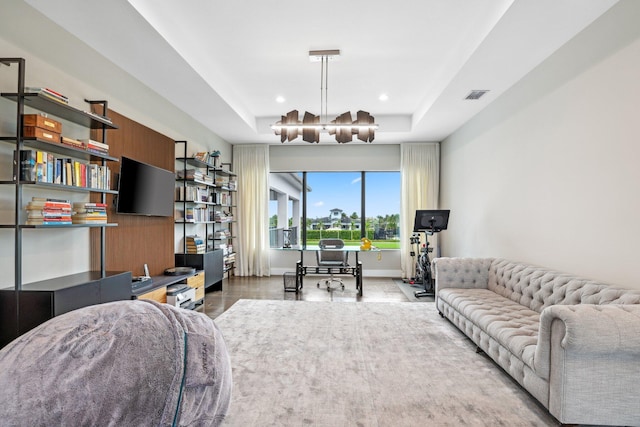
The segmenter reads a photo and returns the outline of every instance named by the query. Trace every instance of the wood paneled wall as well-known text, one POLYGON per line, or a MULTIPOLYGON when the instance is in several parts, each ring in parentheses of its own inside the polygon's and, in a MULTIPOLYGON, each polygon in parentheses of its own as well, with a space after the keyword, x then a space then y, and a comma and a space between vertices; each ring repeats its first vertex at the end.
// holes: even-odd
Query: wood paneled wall
MULTIPOLYGON (((107 195, 108 211, 108 219, 110 223, 118 223, 117 227, 106 227, 106 269, 113 271, 131 271, 134 276, 143 275, 143 265, 147 263, 151 275, 162 275, 165 269, 174 266, 174 219, 170 217, 156 217, 116 214, 114 195, 107 195)), ((174 140, 123 116, 109 109, 108 115, 120 129, 107 131, 107 141, 110 155, 118 158, 124 156, 172 171, 175 170, 175 155, 174 140)), ((100 270, 99 244, 101 231, 95 228, 92 232, 92 269, 100 270)), ((120 162, 108 162, 112 175, 112 188, 117 188, 117 175, 120 170, 120 162)), ((91 138, 101 141, 101 132, 95 131, 91 138)), ((98 201, 99 195, 92 195, 92 201, 98 201)))

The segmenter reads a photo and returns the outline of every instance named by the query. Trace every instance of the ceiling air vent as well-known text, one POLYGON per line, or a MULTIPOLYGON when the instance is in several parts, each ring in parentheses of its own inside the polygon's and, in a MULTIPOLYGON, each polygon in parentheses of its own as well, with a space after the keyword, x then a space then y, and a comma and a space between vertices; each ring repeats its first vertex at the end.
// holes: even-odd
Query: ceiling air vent
POLYGON ((473 90, 463 99, 470 100, 476 100, 480 98, 490 90, 473 90))

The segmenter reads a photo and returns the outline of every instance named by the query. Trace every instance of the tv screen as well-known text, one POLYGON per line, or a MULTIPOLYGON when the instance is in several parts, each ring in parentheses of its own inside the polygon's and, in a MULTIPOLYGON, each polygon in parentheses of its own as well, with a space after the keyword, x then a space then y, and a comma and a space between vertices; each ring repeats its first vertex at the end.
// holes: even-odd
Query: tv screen
POLYGON ((414 223, 414 232, 423 231, 439 232, 447 229, 450 210, 417 210, 416 213, 414 223))
POLYGON ((152 216, 163 216, 174 217, 174 199, 175 177, 173 172, 122 156, 118 188, 116 212, 122 214, 128 214, 152 216))

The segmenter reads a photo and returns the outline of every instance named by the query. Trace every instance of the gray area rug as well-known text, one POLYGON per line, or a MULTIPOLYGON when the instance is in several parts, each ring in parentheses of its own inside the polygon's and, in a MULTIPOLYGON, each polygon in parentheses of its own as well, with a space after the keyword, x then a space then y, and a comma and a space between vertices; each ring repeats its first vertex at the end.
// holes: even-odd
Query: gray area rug
POLYGON ((525 391, 485 356, 475 353, 475 346, 449 322, 439 316, 433 304, 415 304, 408 302, 333 302, 240 300, 215 320, 222 331, 229 349, 233 368, 234 387, 230 410, 224 426, 361 426, 554 426, 560 424, 525 391))

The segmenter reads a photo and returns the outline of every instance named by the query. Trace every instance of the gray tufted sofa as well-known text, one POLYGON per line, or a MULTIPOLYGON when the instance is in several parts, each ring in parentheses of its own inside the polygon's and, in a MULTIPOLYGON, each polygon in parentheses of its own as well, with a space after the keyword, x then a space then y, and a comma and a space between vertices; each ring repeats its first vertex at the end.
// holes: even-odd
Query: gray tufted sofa
POLYGON ((534 266, 502 259, 482 258, 438 258, 433 261, 436 283, 436 305, 440 313, 460 329, 481 349, 547 408, 562 424, 640 425, 640 292, 616 288, 600 283, 534 266))

